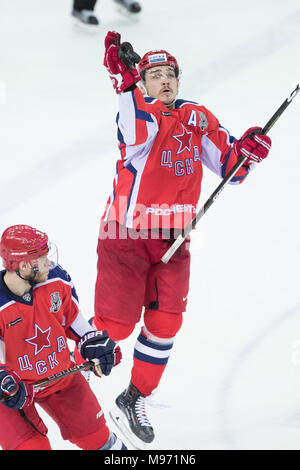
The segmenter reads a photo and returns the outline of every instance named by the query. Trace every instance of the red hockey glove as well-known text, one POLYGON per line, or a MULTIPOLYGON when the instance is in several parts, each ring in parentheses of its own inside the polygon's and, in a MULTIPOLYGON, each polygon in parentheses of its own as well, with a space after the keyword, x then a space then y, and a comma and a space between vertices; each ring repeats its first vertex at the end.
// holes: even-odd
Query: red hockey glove
POLYGON ((140 57, 135 53, 131 44, 127 42, 120 44, 121 37, 119 33, 113 31, 109 31, 106 36, 105 41, 105 46, 104 65, 107 69, 111 80, 112 80, 113 86, 118 94, 130 87, 132 85, 136 83, 141 79, 134 65, 140 61, 140 57), (122 80, 121 84, 119 85, 116 75, 121 74, 122 80))
POLYGON ((235 152, 238 156, 242 155, 248 157, 244 164, 249 165, 253 163, 259 163, 268 156, 269 151, 271 147, 271 140, 268 136, 261 134, 262 129, 259 127, 252 127, 246 131, 243 135, 240 140, 236 141, 233 146, 235 152))
POLYGON ((8 369, 4 366, 0 366, 0 390, 8 397, 1 403, 9 408, 14 409, 21 409, 25 407, 30 405, 33 401, 34 392, 32 386, 23 382, 16 372, 12 370, 8 369))
POLYGON ((121 361, 122 356, 120 348, 108 335, 106 331, 98 331, 94 330, 87 333, 82 337, 77 345, 79 353, 84 359, 89 360, 99 359, 101 371, 97 369, 97 365, 93 369, 94 373, 99 376, 103 375, 109 375, 113 367, 119 364, 121 361))

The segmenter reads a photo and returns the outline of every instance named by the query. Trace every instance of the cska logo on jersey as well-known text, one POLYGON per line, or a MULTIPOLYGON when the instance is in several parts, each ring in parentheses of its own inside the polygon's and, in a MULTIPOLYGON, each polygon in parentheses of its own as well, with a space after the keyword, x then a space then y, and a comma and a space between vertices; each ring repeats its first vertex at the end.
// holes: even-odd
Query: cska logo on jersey
POLYGON ((52 346, 50 340, 51 327, 50 326, 46 329, 44 331, 36 322, 34 326, 35 332, 34 336, 25 339, 26 342, 34 346, 34 356, 36 356, 45 348, 51 348, 52 346))
POLYGON ((61 306, 62 302, 60 297, 59 292, 55 292, 51 294, 51 303, 50 312, 56 313, 57 312, 58 312, 61 306))
POLYGON ((186 151, 190 152, 190 147, 192 135, 192 132, 187 131, 183 124, 181 122, 182 130, 182 134, 175 135, 171 136, 179 142, 179 144, 180 144, 176 153, 177 155, 181 153, 185 150, 188 150, 186 151))

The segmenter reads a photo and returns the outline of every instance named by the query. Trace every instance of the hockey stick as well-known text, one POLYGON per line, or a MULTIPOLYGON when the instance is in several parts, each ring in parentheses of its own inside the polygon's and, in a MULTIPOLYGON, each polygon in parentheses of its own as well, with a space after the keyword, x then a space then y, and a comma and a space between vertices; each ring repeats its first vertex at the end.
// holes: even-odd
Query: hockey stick
MULTIPOLYGON (((54 374, 38 381, 33 382, 31 385, 32 385, 34 389, 36 389, 42 386, 44 386, 78 372, 84 371, 92 367, 95 367, 96 364, 100 369, 100 364, 94 362, 97 360, 92 360, 83 363, 61 371, 54 374)), ((12 397, 13 395, 8 396, 3 394, 4 395, 0 395, 0 403, 12 397)))
MULTIPOLYGON (((171 258, 184 241, 185 239, 203 216, 215 201, 220 194, 231 179, 237 172, 245 162, 247 158, 246 156, 240 156, 237 162, 204 204, 199 210, 191 221, 184 230, 184 232, 178 236, 170 247, 166 252, 161 259, 163 263, 167 264, 171 258)), ((264 135, 268 133, 275 123, 295 97, 300 90, 299 83, 295 89, 290 95, 282 104, 277 110, 264 127, 261 132, 264 135)))

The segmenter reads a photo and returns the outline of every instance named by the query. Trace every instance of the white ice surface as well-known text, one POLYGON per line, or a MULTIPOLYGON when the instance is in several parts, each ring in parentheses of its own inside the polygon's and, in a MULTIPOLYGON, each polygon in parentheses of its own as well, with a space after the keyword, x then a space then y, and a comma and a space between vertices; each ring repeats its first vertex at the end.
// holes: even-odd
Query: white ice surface
MULTIPOLYGON (((143 12, 136 18, 122 15, 112 0, 101 0, 95 8, 102 22, 97 34, 89 34, 71 25, 71 0, 0 0, 0 153, 1 157, 0 230, 17 223, 27 223, 46 231, 59 248, 61 264, 70 272, 78 292, 82 309, 88 319, 93 313, 93 298, 96 273, 96 249, 99 220, 111 189, 117 157, 115 118, 117 110, 117 99, 102 63, 104 38, 108 30, 119 30, 124 40, 130 40, 140 54, 152 49, 165 48, 177 57, 183 70, 180 97, 200 102, 213 112, 230 132, 238 138, 251 125, 263 126, 300 80, 300 8, 298 0, 211 1, 193 0, 143 0, 143 12)), ((299 185, 300 156, 299 147, 300 106, 298 97, 270 132, 273 144, 270 157, 257 168, 242 186, 228 187, 201 221, 192 237, 192 266, 188 308, 167 368, 156 396, 157 401, 169 404, 169 408, 149 409, 157 437, 151 449, 300 449, 300 256, 299 185)), ((124 360, 107 379, 92 378, 91 384, 107 416, 115 398, 128 384, 136 335, 139 331, 139 324, 133 336, 122 343, 124 360)), ((62 440, 57 426, 41 411, 48 429, 53 449, 77 449, 72 445, 62 440)), ((217 177, 205 170, 201 205, 219 183, 217 177)))

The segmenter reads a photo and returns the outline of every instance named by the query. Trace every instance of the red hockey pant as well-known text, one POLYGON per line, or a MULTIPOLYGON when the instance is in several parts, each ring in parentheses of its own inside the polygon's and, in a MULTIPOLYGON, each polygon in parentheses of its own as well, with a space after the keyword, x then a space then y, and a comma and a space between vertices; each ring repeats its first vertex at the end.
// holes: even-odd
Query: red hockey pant
POLYGON ((167 264, 163 264, 160 260, 172 242, 159 234, 157 238, 146 237, 144 232, 140 238, 136 238, 131 230, 114 223, 102 223, 97 250, 98 254, 97 277, 95 292, 95 314, 94 323, 97 329, 106 329, 111 338, 117 341, 127 338, 140 320, 144 307, 144 325, 137 339, 134 351, 134 362, 131 379, 133 384, 145 395, 149 395, 157 386, 168 361, 176 333, 180 329, 182 321, 182 314, 186 309, 189 284, 190 261, 189 240, 186 240, 167 264), (105 237, 105 233, 115 233, 115 238, 105 237), (111 230, 112 224, 116 230, 111 230))
MULTIPOLYGON (((54 420, 58 426, 63 438, 70 441, 77 446, 85 450, 95 450, 103 446, 108 439, 109 435, 109 430, 106 424, 103 412, 96 398, 87 382, 80 372, 74 375, 70 385, 58 392, 36 401, 54 420)), ((50 443, 47 437, 47 428, 40 417, 35 406, 31 405, 23 410, 28 419, 35 427, 40 432, 38 433, 28 421, 21 415, 19 411, 10 409, 0 403, 0 446, 5 450, 44 450, 51 449, 50 443)))

